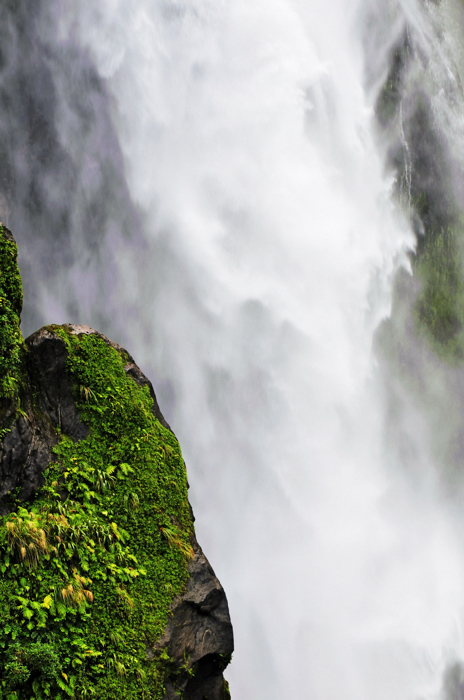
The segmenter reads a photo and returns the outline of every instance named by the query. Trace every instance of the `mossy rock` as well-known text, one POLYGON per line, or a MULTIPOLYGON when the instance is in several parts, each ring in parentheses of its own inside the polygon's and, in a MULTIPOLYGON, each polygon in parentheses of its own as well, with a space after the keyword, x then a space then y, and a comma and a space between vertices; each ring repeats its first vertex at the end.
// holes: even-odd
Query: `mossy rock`
POLYGON ((463 234, 457 225, 440 231, 435 235, 429 235, 420 240, 417 252, 413 260, 413 268, 421 283, 421 290, 414 307, 419 332, 427 335, 436 353, 450 361, 456 362, 464 360, 464 282, 462 254, 460 247, 460 238, 463 234))
POLYGON ((382 137, 388 145, 387 155, 388 165, 395 174, 395 195, 408 217, 416 236, 416 249, 410 256, 414 280, 410 283, 417 293, 411 309, 417 336, 426 339, 432 351, 440 360, 453 365, 461 363, 464 358, 464 212, 460 198, 456 193, 456 165, 452 149, 436 116, 433 101, 433 81, 428 81, 425 74, 421 51, 414 38, 414 34, 406 27, 398 41, 391 49, 388 74, 377 99, 376 114, 382 137))
POLYGON ((0 311, 5 337, 0 350, 10 342, 18 351, 3 374, 17 379, 14 406, 10 410, 0 451, 0 624, 0 698, 22 700, 33 698, 162 699, 174 698, 222 700, 226 691, 222 674, 234 647, 226 596, 195 539, 192 513, 188 500, 186 471, 178 441, 161 414, 152 386, 127 351, 87 326, 47 326, 23 341, 19 331, 20 279, 16 264, 16 247, 11 235, 3 230, 0 254, 3 306, 0 311))

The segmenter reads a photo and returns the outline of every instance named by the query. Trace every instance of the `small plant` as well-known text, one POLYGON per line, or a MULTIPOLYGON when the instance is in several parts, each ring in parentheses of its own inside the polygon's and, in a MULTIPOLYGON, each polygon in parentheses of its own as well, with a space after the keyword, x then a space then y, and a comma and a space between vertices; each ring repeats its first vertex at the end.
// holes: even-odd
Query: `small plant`
POLYGON ((116 589, 116 593, 118 594, 120 600, 126 608, 130 611, 134 608, 134 601, 132 597, 128 593, 126 589, 118 586, 116 589))
POLYGON ((94 392, 88 387, 81 385, 80 384, 79 389, 80 395, 83 400, 88 403, 89 402, 91 398, 92 399, 96 400, 97 398, 94 392))
POLYGON ((187 559, 193 558, 194 554, 193 548, 189 542, 185 542, 178 530, 171 526, 161 526, 160 530, 163 536, 168 542, 170 546, 178 548, 183 554, 187 559))
POLYGON ((116 675, 121 676, 125 676, 127 672, 125 665, 120 661, 118 659, 115 653, 108 657, 106 662, 108 669, 113 670, 116 675))
POLYGON ((4 679, 8 687, 12 689, 26 683, 30 676, 30 669, 22 663, 20 659, 17 658, 5 664, 4 671, 4 679))
POLYGON ((63 602, 67 606, 79 608, 87 603, 91 603, 94 599, 93 594, 90 590, 85 589, 84 587, 92 583, 92 580, 79 575, 75 569, 73 575, 66 586, 55 591, 56 600, 63 602))
POLYGON ((60 668, 59 658, 53 645, 50 644, 37 642, 24 645, 16 644, 11 645, 6 654, 6 661, 4 669, 4 679, 6 683, 6 687, 12 689, 22 686, 30 678, 37 684, 38 681, 55 681, 59 678, 60 668))
POLYGON ((27 563, 31 566, 36 566, 40 556, 48 553, 48 544, 45 531, 34 512, 29 513, 23 509, 20 510, 23 517, 13 515, 10 520, 6 522, 7 538, 11 550, 19 560, 27 563))

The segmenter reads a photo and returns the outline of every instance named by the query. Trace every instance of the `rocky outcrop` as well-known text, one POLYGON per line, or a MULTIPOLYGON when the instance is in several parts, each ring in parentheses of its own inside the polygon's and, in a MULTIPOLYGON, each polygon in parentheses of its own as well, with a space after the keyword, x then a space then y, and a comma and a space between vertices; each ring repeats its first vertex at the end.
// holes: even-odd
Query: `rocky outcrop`
POLYGON ((194 546, 195 554, 189 566, 190 577, 185 593, 173 602, 173 614, 162 637, 153 650, 148 653, 158 653, 164 649, 172 660, 172 671, 166 686, 165 700, 177 700, 180 692, 184 700, 224 699, 228 698, 228 692, 223 677, 223 670, 229 662, 233 651, 233 636, 230 621, 227 601, 224 590, 195 539, 194 546))
MULTIPOLYGON (((108 655, 107 668, 125 668, 124 663, 133 663, 135 668, 134 685, 130 687, 125 680, 117 681, 113 691, 109 690, 109 697, 122 698, 139 697, 134 689, 147 674, 154 673, 152 685, 146 685, 145 690, 156 689, 161 682, 164 689, 164 700, 173 700, 181 697, 185 700, 224 700, 229 697, 228 688, 222 673, 230 660, 233 649, 233 637, 226 596, 222 587, 196 540, 190 515, 191 510, 186 499, 178 498, 178 493, 187 487, 183 463, 175 452, 177 443, 159 408, 152 384, 142 372, 128 352, 120 346, 87 326, 67 325, 45 327, 30 336, 23 344, 20 364, 11 369, 9 383, 17 387, 14 394, 3 398, 1 424, 3 440, 0 445, 0 515, 4 516, 0 524, 0 559, 2 555, 2 541, 1 528, 7 527, 8 533, 12 532, 13 525, 7 525, 8 517, 13 524, 22 506, 31 509, 31 518, 37 522, 46 510, 49 523, 63 517, 64 528, 69 527, 69 522, 75 512, 85 507, 88 492, 100 503, 102 497, 97 494, 99 488, 107 488, 107 503, 127 503, 127 494, 133 499, 132 513, 116 510, 111 516, 100 504, 95 512, 102 513, 99 533, 104 530, 106 516, 116 518, 117 524, 111 522, 111 528, 118 533, 124 527, 128 530, 130 519, 138 509, 149 514, 155 511, 158 525, 153 529, 153 543, 157 542, 153 556, 159 556, 161 569, 167 572, 165 584, 157 578, 158 586, 165 586, 166 590, 174 590, 169 573, 169 561, 175 554, 178 570, 182 572, 183 560, 187 569, 184 583, 169 604, 170 610, 160 612, 168 619, 163 634, 155 640, 146 640, 144 658, 129 657, 123 649, 123 642, 116 637, 115 650, 108 655), (118 501, 117 478, 124 480, 132 472, 137 476, 136 470, 153 457, 149 455, 141 461, 130 463, 130 457, 124 457, 124 462, 120 467, 123 457, 116 458, 117 444, 124 444, 124 422, 133 420, 132 416, 124 417, 116 437, 115 429, 108 424, 101 433, 104 438, 110 432, 114 437, 109 440, 106 460, 110 465, 102 474, 83 461, 83 471, 88 474, 83 497, 79 496, 79 484, 74 484, 74 492, 71 499, 67 478, 69 472, 60 466, 66 452, 60 452, 58 448, 65 441, 73 455, 68 463, 67 469, 79 464, 80 456, 79 445, 88 445, 95 435, 95 425, 99 426, 98 418, 100 414, 104 423, 107 407, 104 401, 112 401, 113 413, 124 403, 124 396, 108 393, 108 398, 101 391, 87 370, 86 362, 97 362, 92 355, 86 355, 86 360, 82 363, 81 374, 72 369, 71 348, 75 363, 80 357, 81 347, 85 349, 90 338, 93 344, 89 347, 92 352, 99 353, 94 376, 99 377, 98 373, 108 374, 108 382, 114 381, 110 373, 119 371, 118 379, 113 382, 117 388, 112 392, 121 391, 121 382, 125 376, 129 382, 127 391, 135 392, 127 404, 131 412, 132 401, 145 402, 152 412, 152 419, 144 418, 146 428, 140 428, 141 434, 146 434, 145 440, 151 440, 158 455, 158 461, 153 460, 153 470, 158 463, 168 470, 160 480, 172 489, 172 478, 168 474, 176 474, 173 492, 174 497, 165 500, 162 491, 158 497, 151 495, 148 502, 144 503, 144 494, 137 490, 137 479, 130 476, 132 483, 123 499, 118 501), (35 499, 41 497, 43 483, 48 484, 63 505, 57 507, 61 515, 51 512, 52 505, 41 505, 34 516, 35 499), (47 473, 50 463, 57 472, 54 483, 47 481, 47 473), (100 479, 90 492, 88 485, 96 472, 100 479), (127 655, 119 657, 133 660, 128 662, 116 661, 117 653, 127 655), (96 423, 89 419, 92 410, 98 411, 96 423), (74 504, 69 513, 65 511, 68 501, 74 504), (85 378, 80 380, 85 383, 77 384, 76 379, 79 375, 85 378), (175 461, 169 462, 171 454, 175 456, 175 461), (159 455, 164 455, 163 462, 159 462, 159 455), (114 483, 115 495, 110 494, 114 483), (152 662, 156 671, 150 671, 152 662), (110 353, 105 360, 104 352, 110 353), (110 369, 112 363, 116 369, 110 369), (183 553, 183 557, 179 555, 179 550, 183 553), (171 434, 172 438, 163 437, 171 434), (125 687, 124 691, 117 689, 125 687)), ((134 604, 131 600, 137 600, 137 591, 131 592, 131 584, 116 585, 108 583, 108 596, 114 596, 113 590, 119 591, 118 595, 128 601, 129 618, 134 604)), ((78 555, 74 554, 69 562, 64 560, 56 566, 61 571, 68 566, 71 575, 79 581, 84 580, 78 570, 81 563, 85 570, 89 570, 89 564, 79 560, 78 555)), ((150 591, 142 587, 139 606, 142 616, 145 605, 147 610, 153 608, 149 601, 150 591)), ((15 652, 14 663, 27 659, 27 637, 22 640, 22 651, 15 652)), ((106 588, 103 580, 95 594, 95 601, 102 600, 105 605, 106 588)), ((0 651, 0 668, 8 669, 12 662, 8 663, 8 638, 6 638, 6 654, 4 662, 0 651)), ((24 563, 18 560, 18 572, 22 566, 28 577, 35 577, 34 571, 27 567, 23 556, 24 563)), ((38 671, 26 670, 24 678, 29 678, 28 684, 38 671)), ((49 553, 60 551, 55 547, 47 551, 42 545, 43 550, 52 561, 54 556, 49 553)), ((97 676, 102 674, 106 664, 91 667, 96 669, 97 676)), ((144 549, 140 554, 134 549, 137 559, 131 554, 134 563, 144 555, 144 549)), ((92 551, 95 546, 94 535, 86 546, 92 551)), ((21 685, 11 685, 19 693, 17 697, 22 700, 21 685)), ((105 544, 101 550, 104 557, 112 549, 105 544)), ((4 549, 7 556, 11 539, 5 539, 4 549)), ((128 621, 128 633, 134 633, 134 622, 128 621)), ((43 572, 47 573, 47 561, 42 561, 43 572)), ((4 240, 12 240, 10 232, 4 234, 4 240)), ((49 638, 53 639, 53 626, 51 622, 49 638)), ((66 692, 72 694, 74 686, 69 685, 66 692)), ((62 677, 68 679, 70 672, 62 672, 62 677)), ((134 533, 139 532, 141 526, 136 523, 134 533)), ((89 626, 89 640, 95 634, 89 626)), ((63 541, 64 534, 60 532, 59 542, 63 541)), ((13 610, 10 614, 12 620, 17 613, 13 610)), ((29 687, 24 685, 25 698, 29 687)), ((106 652, 98 652, 103 659, 106 652)), ((0 698, 2 691, 2 683, 0 679, 0 698)), ((45 608, 54 603, 45 603, 45 608)), ((118 570, 115 563, 112 570, 118 570)), ((103 573, 98 576, 107 579, 103 573)), ((153 590, 153 597, 159 593, 153 590)), ((121 455, 130 454, 127 450, 121 455)), ((131 547, 133 541, 127 540, 131 547)), ((126 613, 120 618, 124 621, 126 613)), ((125 569, 129 573, 134 569, 125 569)), ((91 623, 82 621, 82 625, 91 623)))

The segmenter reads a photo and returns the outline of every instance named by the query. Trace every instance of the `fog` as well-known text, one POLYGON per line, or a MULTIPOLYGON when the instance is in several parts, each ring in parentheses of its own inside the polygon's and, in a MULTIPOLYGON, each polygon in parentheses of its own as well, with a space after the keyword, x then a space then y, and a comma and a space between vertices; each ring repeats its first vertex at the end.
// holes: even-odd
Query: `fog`
POLYGON ((430 351, 408 337, 408 357, 428 381, 426 392, 445 407, 434 412, 419 406, 383 349, 387 333, 407 334, 401 310, 407 315, 411 300, 393 303, 399 279, 412 281, 408 254, 416 245, 417 226, 409 220, 408 187, 399 188, 394 153, 401 152, 406 180, 420 150, 412 125, 419 85, 432 101, 441 86, 448 97, 435 103, 441 174, 456 199, 460 191, 459 57, 437 27, 457 25, 453 15, 412 3, 287 0, 161 0, 54 2, 38 2, 33 12, 16 2, 1 30, 4 53, 0 78, 2 215, 17 237, 27 297, 23 325, 26 334, 44 323, 70 321, 91 324, 125 345, 154 383, 160 406, 180 441, 187 465, 198 538, 228 594, 237 648, 227 674, 234 700, 336 700, 406 700, 442 698, 446 673, 449 700, 462 698, 460 670, 446 671, 463 658, 464 546, 459 503, 443 486, 438 434, 448 419, 445 406, 455 406, 457 379, 431 359, 430 351), (390 67, 392 49, 406 33, 415 50, 404 100, 404 120, 379 127, 374 108, 390 67))

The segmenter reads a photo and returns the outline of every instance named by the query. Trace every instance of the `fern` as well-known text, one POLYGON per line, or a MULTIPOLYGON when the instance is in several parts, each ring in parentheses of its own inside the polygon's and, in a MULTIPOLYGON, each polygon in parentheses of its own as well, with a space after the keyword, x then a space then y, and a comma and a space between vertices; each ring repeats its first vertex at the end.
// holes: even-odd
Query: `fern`
POLYGON ((194 554, 193 548, 189 542, 185 542, 182 538, 178 530, 172 527, 162 526, 160 530, 165 539, 168 541, 169 545, 178 548, 183 554, 187 559, 193 558, 194 554))

